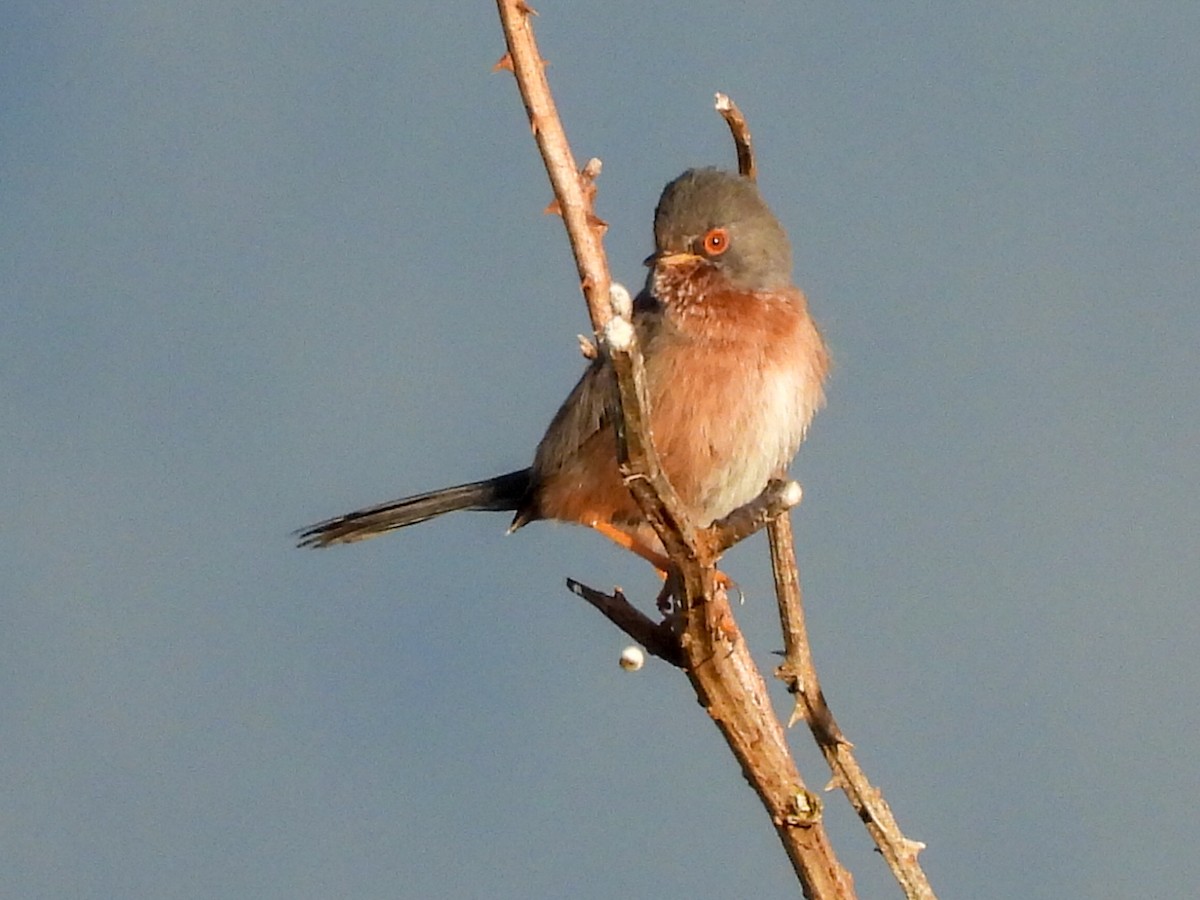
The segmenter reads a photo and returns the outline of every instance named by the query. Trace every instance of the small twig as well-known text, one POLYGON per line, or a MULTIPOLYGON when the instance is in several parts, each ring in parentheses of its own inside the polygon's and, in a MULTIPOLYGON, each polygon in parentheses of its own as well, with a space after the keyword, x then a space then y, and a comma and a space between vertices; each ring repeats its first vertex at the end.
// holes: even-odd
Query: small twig
POLYGON ((597 358, 598 354, 597 348, 593 341, 585 335, 579 334, 577 337, 581 354, 585 359, 590 360, 597 358))
POLYGON ((797 482, 779 479, 773 479, 758 497, 711 525, 710 529, 715 551, 719 554, 770 524, 775 519, 800 503, 803 491, 797 482))
POLYGON ((737 156, 739 173, 752 181, 756 181, 757 173, 750 132, 746 120, 737 105, 725 94, 718 92, 715 96, 715 108, 723 117, 730 129, 735 145, 737 156))
POLYGON ((614 625, 652 654, 680 669, 685 665, 677 637, 666 623, 656 623, 631 604, 619 589, 614 589, 613 594, 607 594, 583 584, 577 580, 568 578, 566 583, 569 590, 584 599, 611 621, 614 625))

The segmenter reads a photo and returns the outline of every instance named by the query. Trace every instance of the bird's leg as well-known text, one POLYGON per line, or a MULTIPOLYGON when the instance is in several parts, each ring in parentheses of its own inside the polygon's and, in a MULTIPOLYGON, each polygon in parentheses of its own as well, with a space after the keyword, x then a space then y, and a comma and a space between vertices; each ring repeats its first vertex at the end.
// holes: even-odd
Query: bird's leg
POLYGON ((653 565, 663 579, 667 574, 673 566, 669 558, 661 552, 638 538, 635 534, 622 529, 608 521, 600 519, 590 523, 592 528, 611 540, 619 546, 634 553, 653 565))
MULTIPOLYGON (((663 553, 639 538, 636 534, 620 528, 609 521, 598 519, 591 523, 591 527, 621 547, 634 553, 650 563, 665 582, 663 589, 659 595, 657 603, 659 609, 665 612, 669 610, 669 597, 673 592, 671 579, 667 576, 676 569, 671 560, 663 553)), ((736 582, 718 568, 715 572, 716 585, 723 589, 737 588, 736 582)))

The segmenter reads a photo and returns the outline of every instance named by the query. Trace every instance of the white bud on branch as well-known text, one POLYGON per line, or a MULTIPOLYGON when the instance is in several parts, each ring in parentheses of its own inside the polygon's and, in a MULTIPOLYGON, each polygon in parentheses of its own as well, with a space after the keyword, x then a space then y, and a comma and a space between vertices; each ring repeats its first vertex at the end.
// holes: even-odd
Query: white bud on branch
POLYGON ((620 667, 626 671, 638 671, 643 667, 645 660, 644 654, 641 648, 635 645, 630 645, 622 650, 619 660, 620 667))

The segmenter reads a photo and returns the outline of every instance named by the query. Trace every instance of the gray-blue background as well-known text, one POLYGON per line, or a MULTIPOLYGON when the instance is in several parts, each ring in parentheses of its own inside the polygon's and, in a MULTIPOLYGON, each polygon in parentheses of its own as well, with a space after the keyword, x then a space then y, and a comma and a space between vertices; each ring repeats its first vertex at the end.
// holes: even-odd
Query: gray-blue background
MULTIPOLYGON (((631 678, 615 667, 623 637, 562 588, 567 574, 648 600, 657 583, 646 566, 581 529, 539 525, 506 539, 504 516, 457 516, 369 544, 317 553, 291 549, 291 529, 360 504, 521 466, 581 366, 573 335, 587 327, 559 220, 540 214, 550 195, 510 75, 488 73, 504 47, 491 4, 59 1, 8 3, 0 20, 0 416, 0 661, 0 894, 11 897, 786 897, 796 890, 770 827, 681 676, 657 662, 631 678)), ((1200 307, 1200 4, 1097 2, 541 4, 537 28, 576 154, 604 158, 600 200, 615 274, 638 283, 657 191, 685 166, 733 160, 711 93, 728 91, 750 116, 767 194, 796 244, 796 271, 837 358, 829 399, 794 470, 807 491, 795 520, 818 661, 834 708, 946 898, 1185 897, 1195 892, 1200 670, 1200 307)), ((762 666, 779 643, 761 538, 726 560, 749 597, 740 617, 762 666)), ((831 832, 865 899, 899 894, 840 795, 829 795, 831 832)), ((814 787, 827 776, 801 729, 793 739, 814 787)))

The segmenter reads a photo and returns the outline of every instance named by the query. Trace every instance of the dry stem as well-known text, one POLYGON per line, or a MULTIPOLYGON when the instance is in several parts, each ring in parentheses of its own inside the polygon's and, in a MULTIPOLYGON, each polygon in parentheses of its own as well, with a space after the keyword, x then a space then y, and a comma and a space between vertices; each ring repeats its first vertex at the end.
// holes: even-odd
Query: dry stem
POLYGON ((757 172, 751 135, 745 118, 735 103, 725 94, 718 92, 715 96, 715 107, 725 120, 730 129, 735 144, 739 173, 756 182, 757 172))

